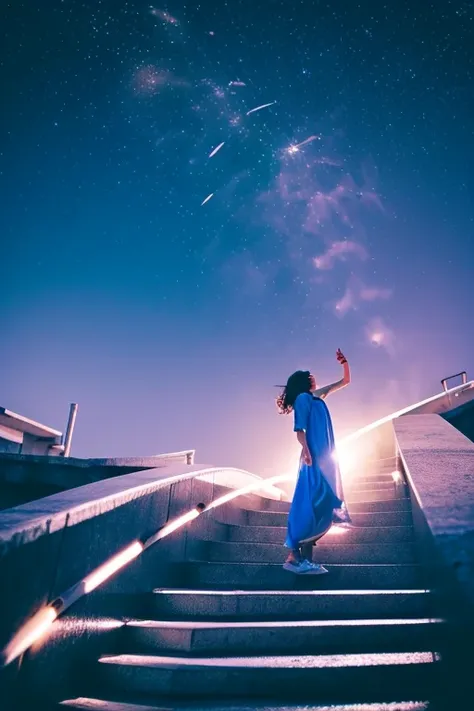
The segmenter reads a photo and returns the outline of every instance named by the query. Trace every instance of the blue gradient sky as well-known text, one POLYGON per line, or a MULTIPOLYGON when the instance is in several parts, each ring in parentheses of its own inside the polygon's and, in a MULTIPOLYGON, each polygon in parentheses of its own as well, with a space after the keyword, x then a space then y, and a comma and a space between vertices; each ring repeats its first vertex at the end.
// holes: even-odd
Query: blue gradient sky
POLYGON ((354 383, 329 402, 339 434, 439 390, 440 378, 466 368, 473 373, 474 143, 472 112, 474 22, 471 2, 434 2, 429 14, 415 2, 387 3, 385 9, 372 2, 294 3, 271 1, 201 2, 198 8, 170 2, 166 8, 133 1, 46 1, 2 9, 0 74, 3 100, 0 199, 2 221, 0 334, 0 404, 62 430, 71 400, 80 406, 72 450, 76 456, 125 456, 196 447, 198 462, 240 465, 262 472, 278 472, 296 450, 289 420, 276 414, 273 388, 297 368, 312 369, 321 383, 341 377, 334 353, 340 346, 351 362, 354 383), (246 116, 249 109, 275 101, 274 105, 246 116), (225 145, 210 159, 210 152, 223 141, 225 145))

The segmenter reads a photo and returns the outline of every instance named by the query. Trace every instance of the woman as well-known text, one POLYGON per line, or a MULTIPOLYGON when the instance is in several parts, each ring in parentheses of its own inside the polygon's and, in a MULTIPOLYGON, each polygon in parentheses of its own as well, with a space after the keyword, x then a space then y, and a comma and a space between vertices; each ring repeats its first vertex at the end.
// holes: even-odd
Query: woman
POLYGON ((291 551, 283 567, 287 571, 297 574, 322 574, 328 572, 325 568, 312 562, 312 547, 329 529, 333 523, 350 525, 350 517, 345 507, 340 473, 335 454, 334 434, 330 414, 324 400, 330 394, 350 384, 350 369, 347 361, 339 348, 336 355, 338 361, 343 367, 343 378, 339 381, 318 389, 314 376, 308 371, 298 371, 291 375, 277 403, 280 413, 289 414, 294 410, 294 430, 302 447, 297 484, 288 518, 288 531, 285 544, 291 551))

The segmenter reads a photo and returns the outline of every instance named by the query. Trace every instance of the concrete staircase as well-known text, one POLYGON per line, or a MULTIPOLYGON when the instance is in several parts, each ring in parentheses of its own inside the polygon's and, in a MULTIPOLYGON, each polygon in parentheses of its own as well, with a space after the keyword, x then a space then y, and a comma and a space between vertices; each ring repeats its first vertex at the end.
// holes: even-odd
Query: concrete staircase
POLYGON ((287 504, 250 495, 216 510, 214 540, 193 541, 188 550, 188 562, 178 565, 176 589, 155 589, 151 619, 135 619, 126 624, 121 655, 102 657, 97 664, 102 698, 79 698, 62 702, 61 707, 108 711, 156 711, 164 709, 208 709, 234 711, 259 708, 268 711, 303 709, 316 711, 421 711, 429 708, 428 700, 435 695, 438 666, 437 651, 443 623, 430 618, 429 592, 424 589, 416 559, 409 499, 403 481, 396 485, 392 476, 395 461, 386 461, 351 482, 346 494, 355 525, 354 529, 333 529, 315 549, 315 559, 329 568, 328 576, 295 576, 282 570, 287 504))

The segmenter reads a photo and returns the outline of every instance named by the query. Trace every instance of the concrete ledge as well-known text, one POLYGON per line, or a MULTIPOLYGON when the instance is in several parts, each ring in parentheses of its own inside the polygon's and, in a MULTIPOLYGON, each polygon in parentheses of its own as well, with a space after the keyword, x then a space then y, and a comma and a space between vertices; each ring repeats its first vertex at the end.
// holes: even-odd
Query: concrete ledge
POLYGON ((424 513, 431 530, 435 536, 465 536, 474 533, 474 443, 438 415, 407 415, 395 421, 394 426, 399 452, 405 466, 410 485, 424 513))
POLYGON ((472 637, 474 633, 474 444, 438 414, 418 414, 400 417, 394 424, 398 452, 410 487, 416 542, 426 584, 432 592, 432 615, 447 620, 446 634, 441 652, 445 677, 444 684, 447 695, 443 709, 468 708, 472 700, 470 685, 474 660, 472 637))
POLYGON ((194 454, 194 450, 187 450, 182 452, 160 454, 156 455, 139 457, 127 457, 115 458, 111 457, 101 458, 87 458, 67 457, 49 456, 29 454, 11 453, 0 453, 0 462, 21 462, 33 464, 42 464, 46 463, 51 466, 78 468, 109 467, 132 467, 136 470, 143 468, 153 468, 164 465, 168 462, 173 461, 185 461, 188 454, 194 454))
POLYGON ((112 477, 120 476, 147 469, 154 469, 168 466, 172 464, 188 464, 194 455, 194 450, 145 457, 80 459, 72 457, 36 455, 5 453, 0 453, 0 510, 17 506, 49 496, 65 490, 82 486, 112 477))
POLYGON ((193 478, 231 488, 239 488, 261 478, 254 474, 231 467, 208 467, 204 466, 175 464, 156 469, 150 469, 107 479, 61 492, 35 501, 0 512, 0 557, 5 554, 12 548, 18 547, 60 530, 66 526, 70 527, 87 520, 96 517, 141 497, 147 496, 161 489, 193 478))

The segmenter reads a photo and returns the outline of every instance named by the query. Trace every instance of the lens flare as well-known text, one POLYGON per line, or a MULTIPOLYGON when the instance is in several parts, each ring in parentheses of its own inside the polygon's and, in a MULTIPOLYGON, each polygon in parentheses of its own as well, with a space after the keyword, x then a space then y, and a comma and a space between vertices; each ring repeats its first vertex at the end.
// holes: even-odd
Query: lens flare
POLYGON ((2 656, 2 660, 3 665, 7 665, 12 661, 19 656, 44 635, 49 629, 54 621, 57 617, 57 612, 51 605, 38 611, 17 633, 3 651, 2 656))

